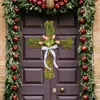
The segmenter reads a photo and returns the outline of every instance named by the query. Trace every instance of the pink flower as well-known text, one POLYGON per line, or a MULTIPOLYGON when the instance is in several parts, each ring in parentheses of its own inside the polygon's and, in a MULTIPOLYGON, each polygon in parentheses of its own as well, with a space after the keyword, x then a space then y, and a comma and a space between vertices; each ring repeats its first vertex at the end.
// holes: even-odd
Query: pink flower
POLYGON ((55 39, 55 35, 54 36, 53 34, 52 39, 55 39))
POLYGON ((46 36, 44 35, 42 35, 42 36, 44 40, 46 36))
POLYGON ((43 36, 42 35, 43 39, 48 40, 48 37, 44 35, 43 36))
POLYGON ((58 40, 55 41, 57 42, 55 43, 60 44, 60 41, 58 40))
POLYGON ((41 45, 44 43, 41 41, 38 43, 41 45))
POLYGON ((48 39, 48 37, 45 37, 46 42, 48 39))

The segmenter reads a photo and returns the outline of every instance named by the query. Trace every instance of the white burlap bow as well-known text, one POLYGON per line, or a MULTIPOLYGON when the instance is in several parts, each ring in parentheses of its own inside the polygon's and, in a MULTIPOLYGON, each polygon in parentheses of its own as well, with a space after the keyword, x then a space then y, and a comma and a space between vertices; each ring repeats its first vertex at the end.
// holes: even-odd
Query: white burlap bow
POLYGON ((56 68, 58 68, 58 65, 56 63, 56 55, 54 51, 51 49, 55 49, 59 47, 56 45, 54 45, 50 47, 44 46, 42 46, 42 50, 46 50, 44 56, 44 64, 47 69, 51 70, 52 69, 48 67, 46 63, 46 59, 48 54, 48 51, 50 51, 54 58, 53 63, 56 68))

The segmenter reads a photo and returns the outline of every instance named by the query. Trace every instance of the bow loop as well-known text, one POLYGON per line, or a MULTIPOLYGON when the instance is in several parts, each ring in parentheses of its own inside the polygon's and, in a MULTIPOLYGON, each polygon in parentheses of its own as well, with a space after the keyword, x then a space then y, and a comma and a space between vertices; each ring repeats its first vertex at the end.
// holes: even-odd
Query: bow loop
POLYGON ((46 50, 45 54, 44 55, 44 64, 47 69, 51 70, 52 69, 48 67, 46 63, 46 59, 48 54, 48 51, 50 51, 54 58, 53 63, 56 68, 58 68, 58 65, 56 63, 56 55, 54 51, 51 49, 55 49, 59 47, 56 45, 54 45, 50 47, 44 46, 42 46, 42 50, 46 50))

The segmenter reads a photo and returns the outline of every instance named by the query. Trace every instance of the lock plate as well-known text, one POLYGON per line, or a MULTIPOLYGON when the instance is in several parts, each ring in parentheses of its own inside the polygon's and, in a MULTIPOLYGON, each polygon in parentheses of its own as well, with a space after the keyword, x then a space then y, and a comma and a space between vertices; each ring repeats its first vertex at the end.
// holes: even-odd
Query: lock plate
POLYGON ((53 93, 56 93, 56 88, 54 88, 52 89, 53 93))

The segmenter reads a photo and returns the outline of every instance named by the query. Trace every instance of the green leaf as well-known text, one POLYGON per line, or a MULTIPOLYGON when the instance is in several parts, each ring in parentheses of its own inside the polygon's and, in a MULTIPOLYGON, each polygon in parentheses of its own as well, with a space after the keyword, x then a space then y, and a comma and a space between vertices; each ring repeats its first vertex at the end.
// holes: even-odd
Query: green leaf
POLYGON ((27 42, 28 46, 31 48, 40 48, 42 46, 39 44, 40 40, 39 38, 29 38, 27 42))
POLYGON ((65 49, 71 49, 73 44, 73 42, 72 38, 68 38, 65 40, 60 40, 60 46, 65 49))

